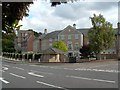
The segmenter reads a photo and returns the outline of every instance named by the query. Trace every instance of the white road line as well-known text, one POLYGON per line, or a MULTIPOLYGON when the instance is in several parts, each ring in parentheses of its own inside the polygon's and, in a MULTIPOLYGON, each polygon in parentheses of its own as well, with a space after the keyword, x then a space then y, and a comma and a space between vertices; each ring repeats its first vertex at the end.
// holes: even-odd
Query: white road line
POLYGON ((26 79, 26 77, 21 76, 13 73, 9 73, 12 75, 23 79, 26 79))
POLYGON ((20 70, 25 70, 22 68, 16 67, 12 67, 20 70))
POLYGON ((88 71, 93 71, 102 72, 106 72, 115 73, 119 73, 120 71, 116 70, 109 70, 97 69, 92 69, 88 68, 90 69, 80 68, 75 68, 77 69, 73 69, 75 70, 88 71))
POLYGON ((41 73, 46 74, 53 75, 53 73, 42 72, 40 71, 31 70, 29 71, 36 73, 34 72, 38 73, 41 73))
POLYGON ((41 67, 48 68, 48 66, 44 66, 34 65, 28 65, 30 66, 41 67))
POLYGON ((44 76, 36 74, 32 72, 28 72, 29 75, 31 75, 39 77, 44 77, 44 76))
POLYGON ((54 66, 56 67, 51 67, 49 68, 58 69, 62 69, 59 67, 54 66))
POLYGON ((4 65, 3 63, 3 66, 11 67, 8 65, 4 65))
POLYGON ((0 80, 6 84, 10 83, 9 82, 5 80, 1 77, 0 76, 0 80))
POLYGON ((58 88, 66 90, 69 90, 62 87, 50 84, 44 82, 36 81, 38 83, 46 85, 51 87, 58 88))
POLYGON ((8 70, 8 68, 7 67, 3 67, 2 66, 3 70, 8 70))
POLYGON ((111 83, 115 83, 115 81, 104 80, 100 79, 95 79, 82 77, 72 76, 65 76, 68 77, 80 79, 90 80, 103 82, 111 83))
POLYGON ((0 72, 6 72, 4 70, 0 70, 0 72))
POLYGON ((101 67, 105 67, 110 65, 108 64, 109 65, 104 65, 92 66, 89 68, 101 67))
POLYGON ((73 70, 75 69, 67 68, 63 68, 66 70, 73 70))

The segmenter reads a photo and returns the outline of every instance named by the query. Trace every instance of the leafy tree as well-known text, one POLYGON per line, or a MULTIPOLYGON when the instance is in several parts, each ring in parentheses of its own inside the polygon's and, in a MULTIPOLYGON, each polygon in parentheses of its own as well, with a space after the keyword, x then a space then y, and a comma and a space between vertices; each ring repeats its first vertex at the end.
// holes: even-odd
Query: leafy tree
POLYGON ((69 51, 68 50, 68 48, 65 43, 66 42, 61 41, 57 41, 53 43, 52 47, 59 49, 65 52, 69 51))
POLYGON ((80 50, 81 56, 84 58, 88 58, 88 57, 93 55, 92 51, 89 45, 84 45, 80 50))
POLYGON ((19 30, 22 25, 18 25, 20 19, 21 21, 24 16, 28 16, 28 11, 29 11, 28 7, 34 2, 18 2, 20 3, 16 2, 3 2, 2 5, 2 31, 5 33, 2 33, 2 48, 3 52, 15 52, 14 45, 14 39, 16 35, 15 34, 15 30, 19 30))
POLYGON ((28 6, 29 8, 30 4, 34 3, 32 2, 3 2, 2 5, 2 30, 6 31, 6 33, 9 33, 14 32, 13 29, 13 27, 15 27, 19 28, 21 26, 15 26, 18 25, 20 19, 21 21, 24 16, 28 16, 28 10, 29 12, 28 6))
POLYGON ((92 17, 90 17, 92 24, 93 27, 89 30, 88 35, 91 48, 97 56, 101 51, 109 49, 111 46, 112 48, 113 43, 115 39, 115 33, 113 27, 112 29, 112 25, 109 21, 108 23, 103 16, 104 15, 99 14, 98 16, 94 14, 94 16, 92 17))
POLYGON ((15 36, 14 33, 6 34, 5 32, 2 37, 2 51, 5 52, 15 52, 14 45, 14 40, 15 36))
POLYGON ((51 0, 51 6, 55 6, 63 4, 61 3, 67 4, 69 1, 73 3, 73 2, 78 1, 80 0, 51 0))

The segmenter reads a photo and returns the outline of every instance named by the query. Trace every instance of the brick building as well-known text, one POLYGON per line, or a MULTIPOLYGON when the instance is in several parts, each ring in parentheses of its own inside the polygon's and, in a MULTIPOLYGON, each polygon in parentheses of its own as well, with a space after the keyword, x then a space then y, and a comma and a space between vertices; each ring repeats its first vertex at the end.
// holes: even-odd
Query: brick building
POLYGON ((68 55, 71 56, 78 56, 80 54, 79 50, 83 45, 83 34, 75 28, 75 25, 73 26, 68 25, 67 27, 62 30, 53 31, 53 32, 46 34, 41 40, 41 45, 42 43, 41 48, 41 50, 44 50, 50 47, 52 47, 52 43, 56 41, 60 41, 61 40, 65 42, 65 43, 68 47, 68 55))
POLYGON ((17 37, 15 39, 15 46, 16 52, 23 52, 21 53, 33 52, 33 44, 35 36, 34 37, 34 32, 31 30, 19 30, 17 34, 17 37))

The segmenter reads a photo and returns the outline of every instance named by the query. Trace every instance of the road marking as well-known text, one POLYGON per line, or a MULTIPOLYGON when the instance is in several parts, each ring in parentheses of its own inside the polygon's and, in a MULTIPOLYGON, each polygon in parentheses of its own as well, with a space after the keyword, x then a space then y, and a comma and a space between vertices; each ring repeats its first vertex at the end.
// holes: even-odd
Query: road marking
POLYGON ((40 71, 31 70, 29 71, 36 73, 34 72, 38 73, 41 73, 46 74, 53 75, 53 73, 42 72, 40 71))
POLYGON ((4 70, 0 70, 0 72, 6 72, 4 70))
POLYGON ((30 66, 41 67, 48 68, 48 66, 44 66, 34 65, 28 65, 30 66))
POLYGON ((44 76, 36 74, 32 72, 28 72, 29 75, 31 75, 39 77, 44 77, 44 76))
POLYGON ((77 69, 73 69, 75 70, 88 71, 93 71, 102 72, 106 72, 115 73, 119 73, 120 71, 116 70, 108 70, 96 69, 91 69, 79 68, 75 68, 77 69))
POLYGON ((23 79, 26 79, 26 77, 21 76, 13 73, 9 73, 12 75, 23 79))
POLYGON ((63 68, 66 70, 73 70, 75 69, 67 68, 63 68))
POLYGON ((6 84, 10 83, 9 82, 5 80, 1 77, 0 76, 0 80, 6 84))
POLYGON ((12 67, 20 70, 25 70, 22 68, 16 67, 12 67))
POLYGON ((69 90, 62 87, 58 86, 57 86, 50 84, 44 82, 36 81, 38 83, 46 85, 51 87, 58 88, 66 90, 69 90))
POLYGON ((8 68, 7 67, 3 67, 2 66, 3 70, 8 70, 8 68))
POLYGON ((3 65, 9 67, 11 66, 8 65, 3 65))
POLYGON ((90 80, 103 82, 111 83, 115 83, 115 81, 104 80, 100 79, 95 79, 82 77, 72 76, 65 76, 68 77, 80 79, 90 80))
POLYGON ((105 67, 110 65, 108 64, 109 65, 104 65, 92 66, 89 68, 101 67, 105 67))

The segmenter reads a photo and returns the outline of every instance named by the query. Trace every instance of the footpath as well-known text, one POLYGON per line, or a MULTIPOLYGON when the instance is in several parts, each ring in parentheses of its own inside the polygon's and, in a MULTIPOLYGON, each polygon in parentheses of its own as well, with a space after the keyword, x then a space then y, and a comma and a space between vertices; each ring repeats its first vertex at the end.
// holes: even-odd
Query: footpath
POLYGON ((17 60, 10 58, 2 57, 1 59, 4 61, 11 63, 16 63, 14 64, 19 63, 28 63, 39 64, 43 64, 41 63, 46 64, 56 64, 54 63, 59 64, 65 64, 69 63, 70 64, 74 64, 87 63, 92 63, 105 62, 118 61, 117 59, 112 59, 98 60, 80 60, 75 63, 63 62, 40 62, 36 60, 18 60, 17 58, 17 60))

